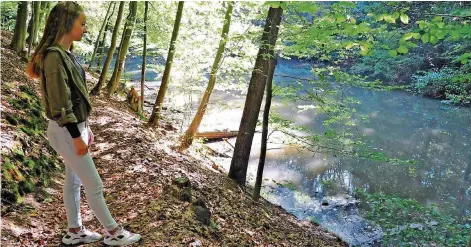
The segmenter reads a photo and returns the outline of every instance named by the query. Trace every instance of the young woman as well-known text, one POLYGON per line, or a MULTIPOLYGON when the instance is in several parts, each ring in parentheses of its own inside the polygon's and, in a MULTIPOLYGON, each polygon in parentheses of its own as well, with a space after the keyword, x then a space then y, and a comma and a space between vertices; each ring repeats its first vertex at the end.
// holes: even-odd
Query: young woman
POLYGON ((92 109, 85 80, 85 72, 72 53, 73 41, 80 41, 86 31, 86 16, 81 6, 74 2, 60 2, 50 12, 42 38, 34 53, 32 58, 27 67, 27 73, 30 77, 40 79, 42 85, 41 89, 42 99, 49 122, 47 132, 47 137, 52 147, 64 160, 66 171, 66 176, 63 189, 63 195, 69 230, 62 240, 64 244, 92 243, 101 240, 102 236, 97 233, 88 231, 82 224, 80 210, 80 188, 83 183, 89 205, 100 222, 107 231, 105 235, 104 243, 108 245, 125 245, 134 243, 140 240, 141 236, 125 230, 116 223, 109 211, 103 196, 103 184, 87 147, 93 143, 93 135, 88 123, 88 117, 92 109))

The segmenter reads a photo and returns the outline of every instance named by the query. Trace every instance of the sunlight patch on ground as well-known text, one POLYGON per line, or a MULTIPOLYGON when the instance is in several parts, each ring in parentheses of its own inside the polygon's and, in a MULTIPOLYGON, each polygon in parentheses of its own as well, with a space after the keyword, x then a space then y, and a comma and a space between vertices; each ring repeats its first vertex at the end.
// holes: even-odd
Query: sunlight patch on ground
POLYGON ((0 139, 0 143, 1 151, 4 152, 8 152, 8 151, 13 149, 14 145, 14 137, 11 133, 13 132, 7 132, 3 130, 1 132, 2 138, 0 139))

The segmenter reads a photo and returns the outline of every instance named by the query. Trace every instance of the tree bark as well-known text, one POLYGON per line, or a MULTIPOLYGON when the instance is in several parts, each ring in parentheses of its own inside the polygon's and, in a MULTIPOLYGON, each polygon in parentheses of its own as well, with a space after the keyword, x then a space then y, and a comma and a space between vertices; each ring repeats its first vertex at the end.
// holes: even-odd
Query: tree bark
POLYGON ((22 1, 18 3, 18 4, 16 20, 13 38, 12 39, 11 45, 10 45, 12 49, 18 52, 22 52, 25 47, 27 26, 28 8, 28 2, 26 1, 22 1))
POLYGON ((220 66, 222 57, 225 47, 230 26, 231 19, 233 8, 233 2, 227 2, 228 4, 225 14, 224 24, 222 29, 221 38, 214 62, 213 63, 210 75, 209 82, 203 96, 196 114, 181 140, 181 148, 187 148, 191 145, 195 135, 197 132, 204 115, 207 108, 208 103, 216 82, 217 73, 220 66))
POLYGON ((118 85, 124 68, 126 56, 127 55, 136 19, 137 5, 137 1, 130 1, 130 11, 127 19, 126 28, 124 32, 123 31, 122 43, 114 69, 116 72, 116 76, 109 81, 108 86, 107 97, 111 96, 115 92, 118 85))
POLYGON ((92 90, 89 94, 95 95, 99 95, 103 84, 106 79, 107 74, 109 67, 110 64, 112 60, 114 51, 116 47, 116 42, 119 28, 121 23, 124 7, 125 1, 121 1, 119 7, 118 14, 113 31, 111 43, 110 47, 108 51, 106 59, 105 64, 101 72, 99 80, 97 84, 92 90))
POLYGON ((100 67, 102 62, 105 51, 106 42, 107 32, 111 27, 111 18, 114 14, 116 6, 116 2, 115 4, 114 2, 112 11, 109 17, 108 18, 104 33, 101 43, 102 44, 100 52, 96 55, 98 55, 97 63, 97 67, 100 67))
POLYGON ((149 119, 148 124, 150 126, 154 126, 158 125, 160 117, 162 105, 163 103, 168 86, 170 75, 170 73, 173 62, 174 54, 175 56, 176 41, 178 34, 184 5, 184 1, 179 1, 178 7, 173 30, 169 49, 165 68, 163 76, 162 81, 152 113, 149 119))
POLYGON ((100 39, 100 38, 102 35, 106 25, 107 24, 111 8, 115 3, 114 2, 110 2, 108 8, 103 22, 98 35, 96 39, 94 50, 89 64, 89 68, 91 68, 97 52, 98 50, 100 39))
POLYGON ((267 80, 269 65, 269 56, 273 57, 276 40, 283 10, 280 8, 274 8, 270 7, 266 21, 260 47, 250 82, 237 138, 229 173, 229 177, 235 180, 241 186, 245 186, 248 162, 256 125, 267 80))
POLYGON ((142 113, 144 98, 144 89, 146 77, 145 75, 146 71, 146 67, 147 49, 147 30, 148 12, 149 2, 145 0, 145 4, 144 23, 144 35, 143 54, 143 59, 141 77, 141 86, 140 105, 139 109, 140 109, 139 113, 142 113))
POLYGON ((266 91, 265 105, 263 115, 263 121, 261 146, 261 150, 257 172, 256 180, 254 189, 253 198, 254 200, 258 200, 260 196, 261 186, 262 185, 263 173, 265 162, 267 148, 268 130, 269 119, 272 97, 272 84, 274 73, 276 66, 277 62, 276 58, 269 58, 269 72, 267 80, 266 91))
POLYGON ((32 12, 32 16, 29 23, 28 28, 28 34, 29 34, 27 39, 28 45, 28 57, 31 51, 31 47, 37 43, 38 30, 39 26, 40 18, 39 20, 40 14, 40 8, 41 2, 37 1, 33 2, 32 3, 32 7, 33 5, 32 12))

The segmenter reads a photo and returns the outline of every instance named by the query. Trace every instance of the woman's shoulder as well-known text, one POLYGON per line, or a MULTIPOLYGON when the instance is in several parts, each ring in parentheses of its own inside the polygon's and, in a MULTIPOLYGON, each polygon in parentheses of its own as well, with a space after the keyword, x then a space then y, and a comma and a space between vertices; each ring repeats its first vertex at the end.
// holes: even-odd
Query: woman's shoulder
POLYGON ((60 52, 52 50, 47 50, 49 51, 46 51, 44 59, 44 71, 47 73, 56 72, 61 71, 61 67, 63 67, 63 63, 62 58, 60 52))

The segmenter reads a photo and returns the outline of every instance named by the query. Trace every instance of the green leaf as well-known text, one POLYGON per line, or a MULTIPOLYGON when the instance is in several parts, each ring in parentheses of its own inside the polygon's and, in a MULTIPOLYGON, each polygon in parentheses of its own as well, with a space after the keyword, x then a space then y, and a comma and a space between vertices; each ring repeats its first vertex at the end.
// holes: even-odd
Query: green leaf
POLYGON ((408 24, 409 20, 408 14, 407 16, 405 13, 403 13, 400 15, 400 19, 404 24, 408 24))
POLYGON ((437 30, 436 35, 438 39, 443 39, 446 35, 447 34, 446 31, 441 30, 437 30))
POLYGON ((415 43, 411 42, 406 42, 405 45, 410 48, 416 48, 417 46, 415 43))
POLYGON ((413 32, 404 34, 403 38, 404 40, 408 40, 412 38, 417 39, 421 38, 420 37, 420 34, 418 33, 411 33, 413 32))
POLYGON ((360 50, 361 50, 360 54, 363 56, 367 55, 369 51, 369 50, 368 46, 362 45, 360 45, 360 50))
POLYGON ((428 42, 429 42, 429 35, 430 34, 426 33, 422 35, 421 39, 424 44, 428 42))
POLYGON ((376 17, 377 22, 378 21, 381 21, 385 19, 386 15, 384 14, 382 14, 376 17))
POLYGON ((328 130, 324 133, 326 137, 335 137, 336 135, 335 131, 331 129, 328 130))
POLYGON ((392 57, 396 57, 398 53, 397 52, 396 50, 389 50, 388 54, 392 57))
POLYGON ((419 28, 423 30, 426 26, 426 22, 422 20, 420 21, 415 22, 419 25, 419 28))
POLYGON ((406 54, 408 52, 408 48, 405 46, 401 46, 397 49, 397 53, 398 52, 402 54, 406 54))
POLYGON ((399 18, 400 14, 399 12, 394 12, 392 16, 391 17, 395 19, 399 18))
POLYGON ((346 21, 347 19, 344 15, 340 14, 336 14, 335 16, 336 20, 337 23, 341 23, 346 21))
POLYGON ((394 18, 390 15, 386 15, 384 18, 384 20, 392 24, 396 23, 396 18, 394 18))
POLYGON ((437 44, 439 40, 436 35, 431 34, 429 39, 430 41, 430 43, 435 44, 437 44))
POLYGON ((440 16, 438 16, 434 18, 433 17, 432 22, 436 22, 434 23, 438 22, 442 22, 443 18, 440 16))
POLYGON ((264 5, 267 5, 273 8, 279 8, 280 6, 280 2, 278 1, 273 1, 275 2, 269 1, 264 3, 266 4, 264 5))
POLYGON ((300 12, 312 13, 316 13, 318 10, 318 5, 316 3, 310 2, 296 2, 300 5, 296 6, 296 10, 298 10, 300 12))
POLYGON ((355 43, 351 42, 352 43, 347 44, 345 48, 348 50, 357 45, 359 44, 355 43))
POLYGON ((457 31, 453 31, 451 34, 451 40, 453 41, 457 41, 460 37, 460 33, 457 31))

